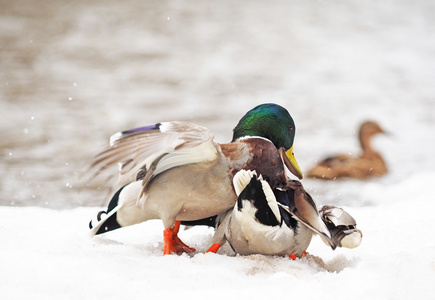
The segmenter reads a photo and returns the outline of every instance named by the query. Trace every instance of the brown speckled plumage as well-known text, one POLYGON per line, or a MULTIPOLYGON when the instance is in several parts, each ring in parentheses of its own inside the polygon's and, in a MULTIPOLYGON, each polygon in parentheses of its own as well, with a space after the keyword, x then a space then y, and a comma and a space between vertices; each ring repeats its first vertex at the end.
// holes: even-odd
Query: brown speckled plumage
POLYGON ((306 173, 308 178, 328 179, 328 180, 345 177, 360 179, 366 179, 372 176, 380 176, 386 174, 388 170, 385 162, 381 155, 372 148, 370 143, 373 136, 378 133, 384 133, 383 129, 376 123, 371 121, 361 124, 359 135, 359 140, 361 145, 362 151, 361 155, 357 157, 343 154, 329 157, 322 161, 306 173))

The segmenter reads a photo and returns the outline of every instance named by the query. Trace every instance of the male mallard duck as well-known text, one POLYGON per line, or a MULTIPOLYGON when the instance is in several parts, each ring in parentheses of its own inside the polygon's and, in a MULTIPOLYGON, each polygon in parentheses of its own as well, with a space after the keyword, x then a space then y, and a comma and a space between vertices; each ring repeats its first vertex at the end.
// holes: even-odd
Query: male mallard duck
POLYGON ((303 256, 311 241, 313 233, 319 234, 324 242, 332 248, 341 247, 354 248, 360 244, 362 236, 361 231, 357 230, 355 220, 342 209, 330 206, 322 208, 320 215, 313 200, 309 194, 305 192, 301 184, 296 181, 289 181, 286 190, 272 189, 266 180, 254 171, 241 170, 233 177, 234 185, 238 198, 234 208, 216 219, 216 230, 213 239, 213 244, 207 252, 216 252, 227 240, 235 252, 242 255, 256 254, 275 255, 287 255, 292 259, 303 256))
POLYGON ((99 234, 115 229, 153 219, 162 219, 164 226, 164 254, 175 252, 191 252, 196 250, 183 244, 177 235, 181 221, 189 221, 207 218, 225 212, 233 207, 237 199, 232 183, 232 179, 235 173, 242 169, 250 169, 269 177, 272 187, 285 186, 288 181, 284 165, 298 178, 302 178, 302 174, 293 154, 293 144, 295 133, 295 124, 287 110, 277 104, 261 104, 245 114, 234 129, 232 142, 225 144, 219 144, 213 141, 213 136, 208 129, 194 124, 182 122, 164 122, 118 133, 111 137, 110 148, 98 155, 92 167, 97 168, 97 173, 119 163, 120 181, 124 186, 116 192, 109 204, 107 211, 99 212, 96 221, 90 221, 91 234, 99 234))
POLYGON ((347 177, 361 179, 365 179, 371 176, 379 176, 384 174, 388 171, 386 165, 381 155, 372 149, 370 142, 373 135, 380 133, 384 133, 383 129, 376 123, 369 120, 361 125, 359 133, 359 139, 363 153, 358 157, 353 157, 345 154, 329 157, 322 161, 316 166, 307 172, 307 177, 311 178, 328 179, 333 179, 343 177, 347 177))

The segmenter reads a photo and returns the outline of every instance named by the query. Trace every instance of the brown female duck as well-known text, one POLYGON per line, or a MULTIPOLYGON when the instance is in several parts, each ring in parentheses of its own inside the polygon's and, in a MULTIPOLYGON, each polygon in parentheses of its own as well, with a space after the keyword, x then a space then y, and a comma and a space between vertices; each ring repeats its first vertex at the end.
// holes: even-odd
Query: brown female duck
POLYGON ((320 163, 307 172, 307 178, 329 179, 328 180, 345 177, 360 179, 366 179, 372 176, 380 176, 387 173, 387 167, 381 155, 371 147, 371 140, 374 135, 380 133, 384 133, 384 130, 376 123, 372 121, 367 121, 361 125, 359 133, 359 140, 363 151, 359 157, 351 157, 353 156, 343 154, 329 157, 320 162, 320 163))

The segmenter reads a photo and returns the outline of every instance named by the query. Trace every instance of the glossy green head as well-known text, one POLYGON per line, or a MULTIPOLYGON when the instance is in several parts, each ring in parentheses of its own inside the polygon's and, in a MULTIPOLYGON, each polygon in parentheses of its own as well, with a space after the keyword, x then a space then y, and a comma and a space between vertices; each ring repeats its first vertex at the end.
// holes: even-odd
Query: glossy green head
POLYGON ((233 141, 241 137, 250 136, 260 136, 269 139, 278 149, 282 147, 287 150, 292 147, 295 135, 295 125, 292 118, 286 109, 276 104, 261 104, 247 112, 241 119, 233 131, 233 141))
POLYGON ((302 173, 293 154, 293 145, 295 134, 295 125, 293 120, 288 111, 284 108, 276 104, 267 103, 259 105, 247 112, 241 119, 233 131, 233 142, 239 138, 249 136, 257 136, 269 139, 279 151, 282 159, 285 164, 293 174, 302 180, 302 173))

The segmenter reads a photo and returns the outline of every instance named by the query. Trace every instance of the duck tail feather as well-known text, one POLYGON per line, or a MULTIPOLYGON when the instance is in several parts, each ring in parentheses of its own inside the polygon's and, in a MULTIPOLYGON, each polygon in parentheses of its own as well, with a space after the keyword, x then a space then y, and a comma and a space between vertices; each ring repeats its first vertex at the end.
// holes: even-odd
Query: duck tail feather
POLYGON ((250 182, 252 177, 255 175, 257 175, 255 171, 247 170, 243 170, 243 169, 238 172, 235 175, 233 179, 233 183, 235 191, 238 197, 241 193, 250 182))
POLYGON ((116 214, 120 207, 116 207, 116 208, 109 212, 104 211, 100 211, 95 219, 93 219, 89 222, 90 234, 91 237, 95 235, 97 235, 105 233, 122 227, 121 226, 117 221, 116 214))
POLYGON ((116 221, 116 212, 120 209, 119 202, 119 198, 120 194, 124 187, 123 187, 117 191, 112 198, 108 206, 107 211, 102 211, 98 212, 97 216, 89 222, 90 234, 92 236, 104 233, 108 231, 114 230, 120 228, 120 224, 116 221))

